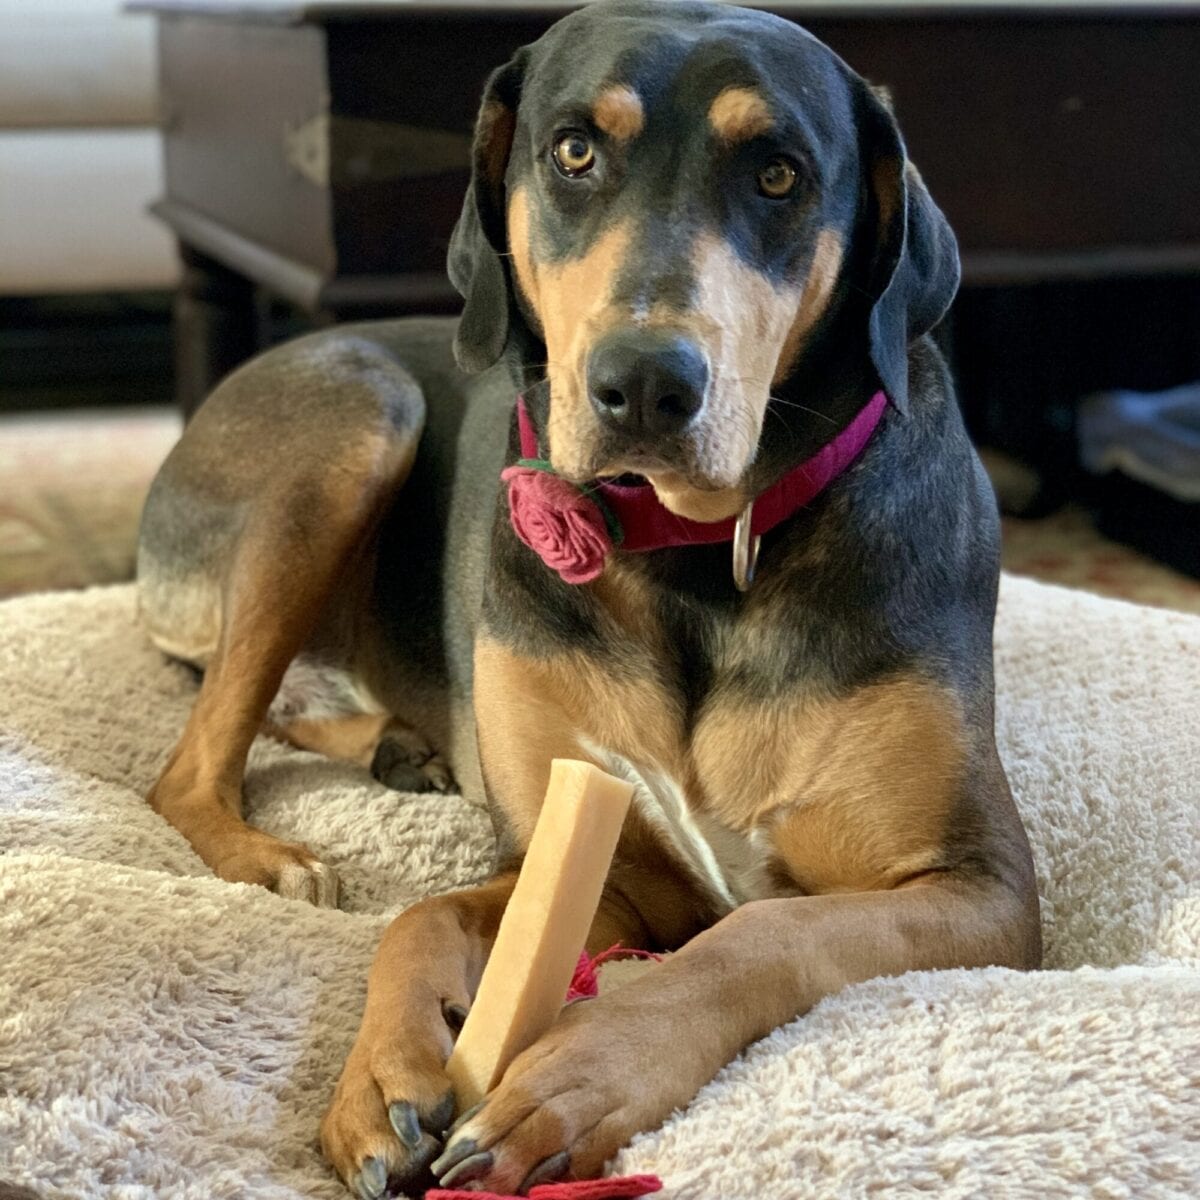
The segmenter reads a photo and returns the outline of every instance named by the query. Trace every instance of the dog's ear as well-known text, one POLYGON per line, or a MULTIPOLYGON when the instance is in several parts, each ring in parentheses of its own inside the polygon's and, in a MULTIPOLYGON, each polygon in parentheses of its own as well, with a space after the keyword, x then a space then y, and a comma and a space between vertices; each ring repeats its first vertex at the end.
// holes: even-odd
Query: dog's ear
POLYGON ((960 275, 958 250, 954 234, 907 156, 904 144, 892 112, 872 89, 863 86, 859 98, 861 150, 869 196, 868 219, 874 223, 874 250, 867 289, 873 301, 869 316, 869 353, 882 387, 898 411, 908 411, 908 346, 914 339, 935 327, 945 314, 957 291, 960 275))
POLYGON ((513 141, 526 56, 522 49, 510 62, 494 71, 488 80, 476 125, 472 150, 472 172, 463 207, 451 237, 448 256, 448 272, 451 282, 463 297, 464 305, 454 344, 455 359, 465 372, 479 372, 495 364, 504 352, 516 314, 506 254, 507 246, 505 177, 513 141))

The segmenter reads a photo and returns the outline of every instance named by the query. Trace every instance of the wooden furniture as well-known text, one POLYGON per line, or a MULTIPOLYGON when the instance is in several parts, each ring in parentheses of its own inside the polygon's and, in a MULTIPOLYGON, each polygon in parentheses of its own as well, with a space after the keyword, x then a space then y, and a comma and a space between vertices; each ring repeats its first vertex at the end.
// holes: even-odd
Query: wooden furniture
MULTIPOLYGON (((221 374, 253 349, 255 289, 290 302, 321 321, 365 314, 452 310, 456 300, 443 274, 444 254, 466 180, 469 134, 486 74, 570 7, 542 0, 424 3, 334 3, 249 0, 141 0, 132 7, 158 14, 167 194, 154 208, 181 242, 186 269, 176 308, 180 400, 189 411, 221 374)), ((1200 266, 1199 139, 1194 122, 1200 106, 1200 5, 774 3, 761 5, 801 22, 869 78, 890 87, 914 158, 959 235, 968 285, 1194 272, 1200 266)))

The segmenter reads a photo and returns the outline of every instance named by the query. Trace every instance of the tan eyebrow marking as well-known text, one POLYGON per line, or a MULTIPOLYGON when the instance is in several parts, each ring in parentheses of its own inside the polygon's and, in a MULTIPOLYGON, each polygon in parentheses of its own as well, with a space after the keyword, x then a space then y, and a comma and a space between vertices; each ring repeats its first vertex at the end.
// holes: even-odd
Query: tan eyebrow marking
POLYGON ((595 100, 592 107, 593 119, 597 127, 610 136, 620 141, 630 140, 642 131, 644 124, 644 111, 641 99, 633 89, 625 84, 608 86, 595 100))
POLYGON ((709 107, 708 120, 716 134, 723 139, 730 142, 744 141, 765 133, 773 126, 772 118, 766 102, 756 90, 743 87, 728 87, 718 94, 709 107))

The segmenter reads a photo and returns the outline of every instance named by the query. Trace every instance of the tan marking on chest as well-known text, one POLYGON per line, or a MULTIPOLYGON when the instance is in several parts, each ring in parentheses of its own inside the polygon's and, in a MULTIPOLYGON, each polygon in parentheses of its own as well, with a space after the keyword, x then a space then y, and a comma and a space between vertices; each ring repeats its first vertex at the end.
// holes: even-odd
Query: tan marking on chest
POLYGON ((587 754, 608 772, 634 785, 634 808, 654 838, 672 853, 715 912, 722 915, 750 900, 766 898, 778 893, 770 869, 770 848, 764 830, 741 831, 725 825, 703 806, 697 804, 694 792, 690 795, 681 781, 649 764, 640 756, 631 758, 615 752, 583 735, 579 740, 587 754))
POLYGON ((961 796, 969 751, 961 705, 949 689, 912 675, 873 685, 833 701, 802 697, 775 704, 730 704, 715 708, 698 724, 694 744, 696 771, 713 812, 732 825, 767 829, 779 870, 806 891, 819 892, 891 886, 913 875, 943 865, 952 854, 954 809, 961 796))
POLYGON ((583 653, 560 654, 539 659, 520 656, 495 641, 481 639, 476 649, 476 695, 481 759, 491 798, 501 805, 519 842, 531 836, 552 757, 582 757, 631 783, 636 788, 633 812, 640 826, 634 838, 659 846, 658 852, 640 857, 677 864, 714 913, 726 913, 745 901, 773 894, 769 844, 751 831, 731 828, 696 802, 698 791, 687 752, 679 705, 662 686, 632 672, 606 669, 583 653))
POLYGON ((688 737, 680 701, 653 666, 666 660, 648 599, 617 569, 601 590, 609 643, 624 650, 609 665, 579 651, 528 659, 487 638, 478 643, 476 694, 481 755, 490 791, 502 799, 515 830, 526 837, 532 828, 552 756, 583 756, 635 783, 636 808, 648 833, 671 851, 718 911, 761 896, 890 886, 946 862, 967 759, 963 715, 954 694, 915 675, 876 684, 837 699, 795 696, 773 703, 722 701, 719 687, 688 737))
MULTIPOLYGON (((476 643, 474 696, 480 760, 490 802, 500 809, 516 849, 528 844, 546 787, 552 757, 586 758, 603 767, 612 761, 608 756, 588 751, 601 740, 624 747, 638 746, 639 760, 672 762, 681 744, 681 722, 676 705, 628 669, 607 672, 594 659, 575 653, 531 658, 483 635, 476 643)), ((706 890, 702 900, 685 860, 666 855, 661 834, 637 806, 627 819, 612 877, 626 903, 632 906, 653 937, 644 944, 673 948, 685 943, 711 920, 715 905, 706 890)))
POLYGON ((520 840, 530 836, 547 782, 551 757, 587 757, 581 737, 625 755, 636 753, 639 760, 657 764, 673 774, 678 770, 682 735, 681 714, 662 689, 619 664, 609 670, 584 653, 558 653, 537 658, 521 655, 499 642, 481 636, 475 650, 475 701, 481 762, 490 795, 501 803, 520 840))

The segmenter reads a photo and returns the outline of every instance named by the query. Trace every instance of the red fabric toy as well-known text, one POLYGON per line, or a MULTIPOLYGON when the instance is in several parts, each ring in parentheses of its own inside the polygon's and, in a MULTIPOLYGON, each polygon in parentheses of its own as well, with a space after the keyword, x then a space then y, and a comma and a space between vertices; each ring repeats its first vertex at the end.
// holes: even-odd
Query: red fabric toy
POLYGON ((569 1004, 577 1000, 596 997, 599 993, 598 970, 607 962, 633 958, 660 962, 662 956, 649 951, 629 949, 617 944, 590 959, 586 951, 582 952, 567 992, 566 1001, 569 1004))
MULTIPOLYGON (((613 1178, 552 1183, 534 1186, 528 1193, 529 1200, 632 1200, 660 1191, 663 1185, 660 1179, 652 1174, 613 1178)), ((427 1192, 424 1200, 514 1200, 509 1196, 488 1192, 481 1192, 456 1189, 434 1189, 427 1192)))

